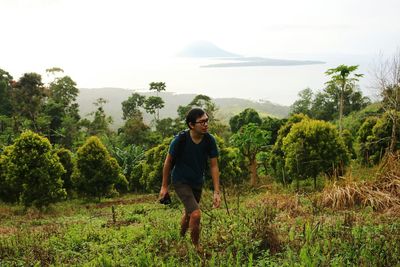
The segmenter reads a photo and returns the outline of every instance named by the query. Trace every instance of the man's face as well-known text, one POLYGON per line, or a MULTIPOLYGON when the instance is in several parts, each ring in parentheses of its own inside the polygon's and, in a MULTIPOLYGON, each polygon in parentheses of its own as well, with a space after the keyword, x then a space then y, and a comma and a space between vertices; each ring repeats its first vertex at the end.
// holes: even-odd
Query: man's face
POLYGON ((191 129, 200 134, 205 134, 208 130, 208 118, 207 114, 204 114, 204 115, 198 118, 197 119, 195 123, 191 123, 192 127, 193 128, 191 129))

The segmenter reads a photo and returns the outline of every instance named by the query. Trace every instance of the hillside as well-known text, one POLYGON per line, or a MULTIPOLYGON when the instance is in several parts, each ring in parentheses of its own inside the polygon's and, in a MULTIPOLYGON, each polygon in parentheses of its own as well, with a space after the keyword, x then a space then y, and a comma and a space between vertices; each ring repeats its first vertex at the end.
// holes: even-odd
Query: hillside
MULTIPOLYGON (((113 117, 115 129, 123 124, 122 117, 121 103, 129 98, 130 95, 136 91, 132 90, 119 88, 99 88, 97 89, 80 89, 80 93, 77 99, 80 109, 81 116, 84 117, 89 113, 95 110, 94 101, 100 97, 105 99, 109 102, 104 107, 107 114, 113 117)), ((288 115, 289 107, 276 104, 266 101, 255 102, 250 100, 235 98, 215 98, 213 100, 219 109, 217 116, 218 118, 227 123, 229 118, 247 108, 253 108, 259 112, 262 116, 272 116, 282 118, 288 115)), ((177 115, 177 109, 179 105, 187 105, 197 94, 176 94, 168 92, 164 92, 159 94, 165 102, 165 106, 160 113, 160 118, 170 117, 175 118, 177 115)), ((145 119, 148 123, 152 118, 148 114, 144 114, 145 119)), ((139 93, 146 96, 155 95, 154 93, 139 93)))

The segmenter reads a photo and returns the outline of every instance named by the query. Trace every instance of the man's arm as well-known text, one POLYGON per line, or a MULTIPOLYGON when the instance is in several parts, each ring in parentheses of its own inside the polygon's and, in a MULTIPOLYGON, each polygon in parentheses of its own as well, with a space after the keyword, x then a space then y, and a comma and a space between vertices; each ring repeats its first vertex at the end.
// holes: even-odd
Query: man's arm
POLYGON ((166 158, 164 162, 163 170, 162 183, 160 192, 160 196, 161 198, 165 196, 165 195, 168 191, 168 180, 170 175, 172 162, 172 156, 168 153, 166 158))
POLYGON ((219 174, 220 176, 219 170, 217 157, 215 157, 210 159, 210 170, 213 182, 214 188, 213 206, 217 209, 220 205, 221 199, 220 199, 219 174))

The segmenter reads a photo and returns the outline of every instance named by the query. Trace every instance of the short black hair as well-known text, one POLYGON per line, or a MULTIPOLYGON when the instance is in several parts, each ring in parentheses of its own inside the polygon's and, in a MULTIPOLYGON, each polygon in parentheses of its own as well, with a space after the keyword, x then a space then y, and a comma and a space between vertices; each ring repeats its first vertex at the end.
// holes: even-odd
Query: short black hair
POLYGON ((195 123, 197 119, 201 117, 205 114, 207 114, 203 109, 199 108, 193 108, 187 113, 186 118, 185 120, 188 127, 190 128, 190 123, 195 123))

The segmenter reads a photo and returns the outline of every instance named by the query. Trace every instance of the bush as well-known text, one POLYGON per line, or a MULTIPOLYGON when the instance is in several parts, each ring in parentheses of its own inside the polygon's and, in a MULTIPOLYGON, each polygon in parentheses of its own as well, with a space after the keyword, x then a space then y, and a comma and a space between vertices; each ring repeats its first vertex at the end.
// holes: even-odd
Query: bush
POLYGON ((73 189, 73 183, 71 178, 73 173, 74 165, 72 156, 73 156, 70 150, 63 148, 61 148, 56 151, 56 153, 60 160, 60 163, 63 165, 65 172, 61 177, 63 181, 63 188, 66 189, 68 196, 71 196, 73 189))
POLYGON ((348 153, 344 141, 340 138, 335 126, 327 122, 309 119, 305 119, 300 122, 293 125, 288 135, 283 140, 283 145, 282 150, 285 156, 285 166, 289 174, 298 179, 314 178, 314 184, 316 187, 316 177, 322 172, 333 175, 337 169, 342 170, 344 166, 349 160, 348 153))
POLYGON ((3 156, 2 165, 5 170, 5 180, 6 186, 12 191, 4 197, 14 203, 20 199, 25 207, 33 205, 39 208, 41 208, 62 199, 66 197, 66 191, 62 188, 63 184, 61 177, 65 172, 63 167, 59 160, 58 156, 52 153, 52 147, 50 143, 46 138, 42 137, 35 133, 28 131, 21 134, 21 136, 17 139, 13 145, 7 148, 6 156, 3 156))
POLYGON ((89 137, 84 145, 79 148, 77 152, 76 167, 75 171, 73 175, 73 180, 76 185, 77 191, 82 194, 91 197, 96 197, 99 199, 105 196, 113 191, 115 184, 122 185, 127 185, 127 181, 123 175, 121 169, 116 160, 110 156, 106 148, 96 136, 89 137))

